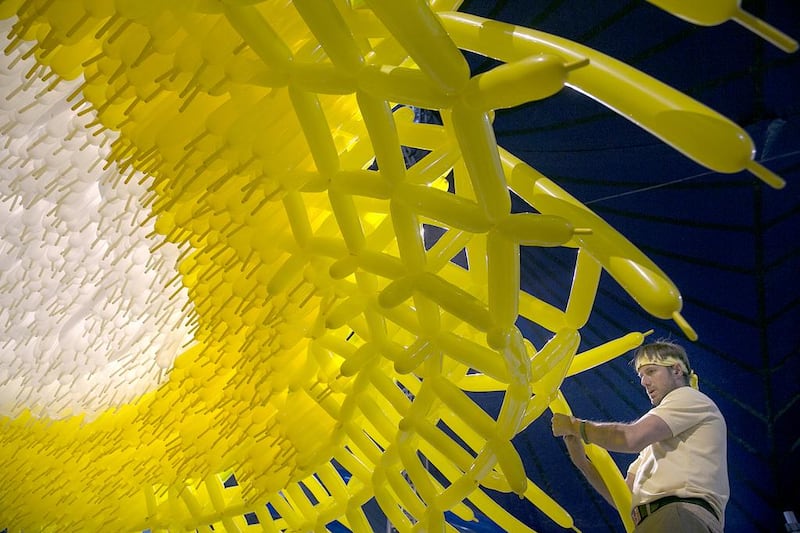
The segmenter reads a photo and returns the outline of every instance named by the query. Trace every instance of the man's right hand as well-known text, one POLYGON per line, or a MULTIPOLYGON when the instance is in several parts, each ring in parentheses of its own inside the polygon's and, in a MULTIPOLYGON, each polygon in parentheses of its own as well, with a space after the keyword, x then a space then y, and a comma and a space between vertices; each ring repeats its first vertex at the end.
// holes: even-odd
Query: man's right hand
POLYGON ((584 447, 579 437, 572 435, 567 435, 563 437, 565 443, 572 462, 579 466, 583 465, 587 460, 584 447))

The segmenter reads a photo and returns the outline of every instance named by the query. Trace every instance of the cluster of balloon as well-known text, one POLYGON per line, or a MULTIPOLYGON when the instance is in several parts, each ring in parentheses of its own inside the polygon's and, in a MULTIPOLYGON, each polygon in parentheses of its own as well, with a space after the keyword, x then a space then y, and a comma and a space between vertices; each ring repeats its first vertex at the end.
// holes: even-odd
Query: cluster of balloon
MULTIPOLYGON (((74 111, 63 103, 78 84, 70 81, 51 88, 42 76, 28 76, 30 71, 46 71, 30 57, 14 59, 3 54, 0 58, 0 85, 19 89, 0 99, 0 114, 5 140, 0 199, 0 259, 4 288, 0 295, 4 345, 0 358, 0 404, 5 415, 17 416, 26 408, 38 415, 58 418, 70 414, 96 415, 113 402, 127 403, 156 387, 185 343, 191 340, 187 326, 180 325, 191 309, 185 290, 177 279, 173 280, 177 294, 171 302, 166 292, 180 249, 171 243, 158 247, 153 222, 139 205, 150 179, 138 172, 123 178, 114 164, 104 164, 116 136, 109 131, 91 133, 92 110, 87 106, 74 111)), ((21 48, 22 54, 31 50, 30 44, 21 48)))
MULTIPOLYGON (((371 531, 362 506, 373 498, 399 531, 445 531, 447 512, 470 521, 475 507, 505 530, 530 531, 491 499, 488 490, 516 493, 529 500, 561 527, 574 527, 568 512, 529 479, 510 440, 546 410, 569 411, 558 390, 565 377, 606 362, 643 342, 637 331, 578 355, 579 333, 592 310, 601 270, 607 270, 652 316, 675 320, 691 339, 696 335, 681 315, 681 295, 665 274, 632 244, 557 185, 497 145, 492 128, 492 111, 550 97, 567 83, 623 114, 696 161, 721 173, 749 170, 775 187, 783 182, 752 160, 753 144, 738 126, 673 89, 589 48, 551 35, 458 13, 459 1, 318 1, 7 0, 0 5, 3 35, 0 208, 2 363, 0 367, 0 461, 4 466, 0 508, 9 530, 166 531, 206 530, 321 531, 335 521, 355 531, 371 531), (572 291, 564 310, 520 289, 520 246, 564 246, 577 250, 572 291), (535 348, 514 325, 521 315, 553 333, 547 344, 535 348), (468 392, 497 390, 504 400, 496 418, 478 407, 468 392), (499 67, 471 77, 461 49, 498 59, 499 67), (411 107, 440 111, 444 125, 415 124, 411 107), (511 212, 510 189, 531 206, 531 213, 511 212), (402 147, 422 148, 425 157, 407 167, 402 147), (441 227, 442 237, 426 246, 422 225, 441 227), (467 269, 452 260, 463 252, 467 269)), ((609 458, 593 450, 595 460, 623 510, 625 489, 609 458)), ((684 2, 656 3, 703 24, 718 12, 681 13, 684 2)), ((758 31, 790 50, 794 44, 761 24, 758 31)), ((726 16, 753 25, 737 9, 726 16)))

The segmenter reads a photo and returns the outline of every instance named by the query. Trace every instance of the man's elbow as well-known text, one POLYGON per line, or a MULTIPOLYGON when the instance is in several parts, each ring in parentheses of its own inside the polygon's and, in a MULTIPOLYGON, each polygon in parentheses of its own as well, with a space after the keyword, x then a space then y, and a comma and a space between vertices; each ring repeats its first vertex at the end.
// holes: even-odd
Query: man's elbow
POLYGON ((632 442, 628 447, 627 453, 639 453, 649 444, 644 442, 638 441, 635 442, 632 442))
POLYGON ((639 432, 631 430, 625 432, 624 437, 624 450, 619 450, 626 453, 638 453, 651 443, 645 436, 639 432))

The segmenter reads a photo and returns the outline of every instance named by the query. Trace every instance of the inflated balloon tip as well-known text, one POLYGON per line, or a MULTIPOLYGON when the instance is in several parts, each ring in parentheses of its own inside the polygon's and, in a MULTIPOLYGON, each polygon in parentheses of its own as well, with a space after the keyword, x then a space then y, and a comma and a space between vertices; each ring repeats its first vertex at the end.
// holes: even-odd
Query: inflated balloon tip
POLYGON ((569 72, 576 69, 588 66, 590 63, 590 59, 587 57, 582 58, 582 59, 570 62, 564 65, 565 70, 569 72))
POLYGON ((793 53, 797 52, 800 47, 797 40, 784 35, 782 39, 778 42, 773 42, 778 48, 787 53, 793 53))
POLYGON ((733 16, 733 20, 783 51, 789 53, 795 53, 798 49, 798 42, 781 31, 764 21, 742 10, 738 10, 733 16))
POLYGON ((680 313, 676 311, 672 315, 673 319, 687 338, 692 341, 698 341, 698 336, 696 332, 680 313))
POLYGON ((755 161, 750 160, 746 166, 746 169, 765 183, 771 187, 778 190, 784 188, 786 184, 785 180, 762 165, 755 161))

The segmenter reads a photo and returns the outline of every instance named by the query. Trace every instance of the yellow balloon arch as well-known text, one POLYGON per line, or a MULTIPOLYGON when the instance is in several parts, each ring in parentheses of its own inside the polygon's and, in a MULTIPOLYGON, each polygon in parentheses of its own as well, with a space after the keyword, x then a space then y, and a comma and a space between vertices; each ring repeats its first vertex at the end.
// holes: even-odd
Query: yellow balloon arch
MULTIPOLYGON (((777 188, 783 182, 752 160, 753 143, 737 125, 662 83, 589 48, 542 32, 458 13, 459 1, 39 0, 6 0, 2 5, 7 70, 5 111, 7 147, 0 200, 23 233, 48 216, 60 216, 54 240, 2 242, 6 249, 36 251, 47 267, 58 271, 60 240, 89 249, 87 230, 100 243, 99 268, 77 274, 71 283, 77 298, 122 268, 132 291, 167 294, 166 303, 133 294, 128 315, 112 309, 123 296, 112 291, 103 305, 88 300, 86 314, 100 313, 100 328, 69 336, 79 321, 52 324, 57 340, 47 352, 17 363, 5 377, 31 402, 0 398, 1 518, 11 531, 250 531, 322 531, 334 521, 356 531, 371 531, 361 506, 374 498, 399 531, 451 531, 445 511, 470 521, 475 507, 506 531, 531 531, 493 501, 486 489, 519 494, 564 528, 575 527, 567 511, 528 479, 511 439, 547 410, 569 411, 558 390, 565 377, 604 363, 643 342, 638 331, 579 354, 579 331, 589 317, 603 268, 655 318, 674 319, 691 339, 696 335, 681 315, 681 295, 665 274, 631 243, 560 187, 497 145, 492 128, 493 111, 543 99, 569 86, 609 106, 703 165, 720 172, 748 170, 777 188), (563 246, 576 249, 575 276, 564 310, 520 289, 519 246, 563 246), (553 333, 549 342, 536 348, 514 326, 520 315, 553 333), (145 360, 89 357, 88 335, 111 340, 94 351, 147 353, 145 360), (477 406, 468 392, 501 391, 502 407, 496 418, 477 406), (497 59, 499 67, 471 77, 462 49, 497 59), (413 107, 440 111, 444 125, 415 123, 413 107), (154 328, 172 331, 187 328, 184 338, 143 338, 154 328), (87 207, 68 191, 77 182, 98 202, 87 207), (510 189, 531 206, 531 213, 512 213, 510 189), (407 168, 402 147, 423 149, 426 156, 407 168), (39 376, 50 377, 52 397, 35 395, 39 376), (80 229, 69 221, 94 208, 100 213, 80 229), (426 247, 423 227, 440 227, 441 238, 426 247), (174 269, 174 278, 147 277, 159 264, 174 269), (115 228, 147 243, 145 256, 129 236, 109 237, 115 228), (142 327, 124 337, 130 318, 142 327), (465 252, 467 267, 452 261, 465 252)), ((603 473, 628 528, 628 494, 609 456, 593 446, 588 451, 603 473)), ((682 14, 703 24, 718 15, 710 12, 682 14)), ((797 45, 770 29, 774 41, 788 49, 797 45)), ((36 310, 21 305, 12 309, 21 318, 36 310)), ((681 3, 653 2, 680 14, 681 3)), ((29 353, 20 338, 14 349, 29 353)))

